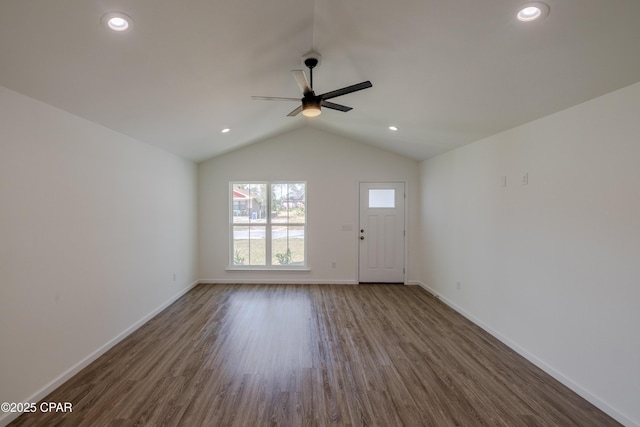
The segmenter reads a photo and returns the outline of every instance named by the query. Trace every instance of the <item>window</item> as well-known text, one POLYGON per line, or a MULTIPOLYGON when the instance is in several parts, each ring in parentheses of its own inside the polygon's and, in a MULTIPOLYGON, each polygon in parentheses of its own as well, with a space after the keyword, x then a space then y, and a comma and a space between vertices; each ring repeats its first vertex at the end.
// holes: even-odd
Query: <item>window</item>
POLYGON ((297 268, 306 266, 306 182, 232 182, 230 194, 231 220, 230 264, 231 268, 297 268))
POLYGON ((369 208, 395 208, 395 189, 369 189, 369 208))

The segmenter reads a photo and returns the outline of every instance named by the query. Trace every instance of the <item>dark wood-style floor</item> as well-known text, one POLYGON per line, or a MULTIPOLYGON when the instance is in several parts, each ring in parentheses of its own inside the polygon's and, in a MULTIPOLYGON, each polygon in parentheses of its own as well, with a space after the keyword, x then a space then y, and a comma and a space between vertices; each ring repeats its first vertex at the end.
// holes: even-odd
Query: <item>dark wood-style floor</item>
POLYGON ((417 286, 392 285, 199 285, 45 398, 44 401, 73 402, 73 413, 59 414, 27 413, 14 421, 13 426, 122 426, 145 425, 219 426, 478 426, 606 426, 619 424, 417 286))

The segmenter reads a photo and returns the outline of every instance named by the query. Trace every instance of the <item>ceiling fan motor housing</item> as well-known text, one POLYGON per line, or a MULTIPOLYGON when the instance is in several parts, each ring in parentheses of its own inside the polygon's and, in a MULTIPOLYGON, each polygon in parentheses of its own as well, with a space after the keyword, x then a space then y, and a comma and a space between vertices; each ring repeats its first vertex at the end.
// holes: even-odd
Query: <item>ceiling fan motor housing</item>
POLYGON ((302 99, 302 106, 301 110, 303 115, 306 117, 317 117, 321 112, 321 106, 322 98, 312 93, 305 95, 302 99))
POLYGON ((303 110, 304 109, 308 108, 306 107, 311 107, 313 106, 318 108, 319 110, 322 101, 320 96, 313 95, 309 94, 310 95, 305 95, 302 99, 303 110))

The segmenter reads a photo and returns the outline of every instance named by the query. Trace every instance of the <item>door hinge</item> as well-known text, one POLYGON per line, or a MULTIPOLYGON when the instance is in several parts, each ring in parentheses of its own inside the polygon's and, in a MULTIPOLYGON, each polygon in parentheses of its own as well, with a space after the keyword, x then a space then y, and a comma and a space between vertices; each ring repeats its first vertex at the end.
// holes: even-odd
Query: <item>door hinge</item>
POLYGON ((403 230, 403 236, 406 236, 406 230, 403 230))

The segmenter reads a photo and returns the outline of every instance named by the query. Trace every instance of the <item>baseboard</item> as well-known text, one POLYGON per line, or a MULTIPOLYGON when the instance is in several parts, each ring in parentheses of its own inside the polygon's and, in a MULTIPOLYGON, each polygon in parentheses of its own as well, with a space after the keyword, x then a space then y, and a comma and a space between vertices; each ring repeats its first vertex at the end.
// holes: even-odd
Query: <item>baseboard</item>
POLYGON ((630 426, 640 427, 640 424, 621 413, 609 404, 591 393, 531 353, 507 337, 492 328, 447 298, 438 294, 433 288, 426 284, 418 281, 410 283, 413 285, 418 285, 451 308, 493 336, 523 357, 592 404, 625 426, 630 426))
POLYGON ((353 285, 357 285, 359 281, 349 280, 293 280, 271 279, 262 279, 203 279, 199 280, 199 283, 204 284, 330 284, 353 285))
MULTIPOLYGON (((108 342, 73 366, 28 398, 21 400, 23 402, 38 402, 95 360, 132 333, 201 282, 197 280, 184 289, 180 291, 151 312, 129 327, 108 342)), ((20 413, 7 413, 0 415, 0 427, 4 427, 22 414, 20 413)))

